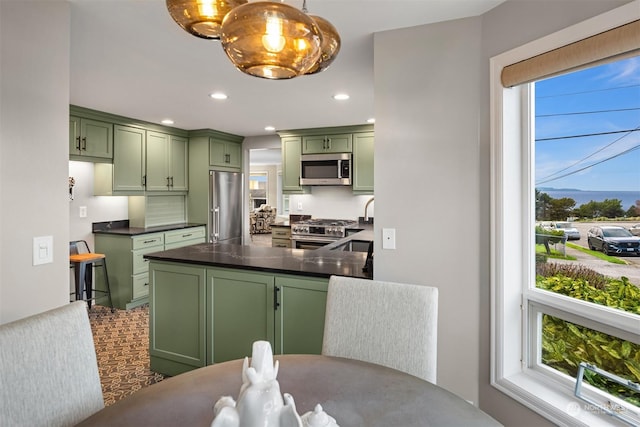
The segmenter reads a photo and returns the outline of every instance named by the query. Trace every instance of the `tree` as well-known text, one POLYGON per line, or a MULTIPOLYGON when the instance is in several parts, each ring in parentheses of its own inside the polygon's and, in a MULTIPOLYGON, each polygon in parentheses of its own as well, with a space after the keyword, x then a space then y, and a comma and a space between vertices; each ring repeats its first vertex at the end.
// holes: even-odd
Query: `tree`
POLYGON ((550 220, 566 220, 572 213, 576 203, 574 199, 570 198, 561 198, 559 199, 551 199, 549 205, 549 211, 548 215, 550 220))
POLYGON ((601 206, 601 212, 600 216, 611 218, 621 217, 624 215, 624 211, 622 207, 622 201, 619 199, 606 199, 602 202, 600 202, 601 206))
POLYGON ((546 193, 543 193, 536 189, 535 191, 536 205, 536 218, 539 220, 550 220, 549 214, 550 204, 553 198, 546 193))

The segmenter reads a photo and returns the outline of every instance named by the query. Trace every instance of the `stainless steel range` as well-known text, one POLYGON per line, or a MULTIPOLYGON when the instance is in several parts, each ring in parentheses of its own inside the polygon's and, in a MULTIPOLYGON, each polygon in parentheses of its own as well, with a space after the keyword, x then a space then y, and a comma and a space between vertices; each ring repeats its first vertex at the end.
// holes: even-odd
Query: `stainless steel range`
POLYGON ((294 223, 291 226, 291 231, 292 247, 299 249, 316 249, 343 238, 347 235, 347 229, 351 228, 358 224, 356 220, 324 219, 314 218, 294 223))

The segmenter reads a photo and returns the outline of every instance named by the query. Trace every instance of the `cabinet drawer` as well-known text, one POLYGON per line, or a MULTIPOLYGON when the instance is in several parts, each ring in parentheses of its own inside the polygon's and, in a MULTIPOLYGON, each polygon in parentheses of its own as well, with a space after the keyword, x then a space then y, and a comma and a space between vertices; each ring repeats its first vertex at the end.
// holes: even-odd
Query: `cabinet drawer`
POLYGON ((132 249, 136 250, 156 246, 161 246, 163 247, 157 250, 163 250, 164 242, 164 233, 157 233, 153 234, 147 234, 135 237, 132 238, 132 249))
POLYGON ((147 273, 137 274, 132 276, 133 289, 133 293, 132 298, 136 299, 148 296, 149 290, 149 276, 148 271, 147 273))
POLYGON ((183 229, 170 231, 171 232, 165 232, 165 238, 164 242, 169 250, 169 246, 174 244, 193 240, 197 240, 199 244, 199 242, 204 242, 205 234, 205 227, 195 227, 183 229))
POLYGON ((291 236, 291 231, 290 227, 279 227, 275 226, 275 228, 272 224, 272 238, 275 239, 289 239, 291 236))
POLYGON ((156 246, 158 247, 153 247, 136 250, 132 251, 133 255, 133 265, 132 270, 133 274, 148 273, 148 268, 149 260, 144 259, 144 255, 148 253, 156 252, 160 252, 164 250, 164 246, 156 246))
POLYGON ((272 247, 292 248, 291 240, 289 239, 280 239, 272 238, 272 247))

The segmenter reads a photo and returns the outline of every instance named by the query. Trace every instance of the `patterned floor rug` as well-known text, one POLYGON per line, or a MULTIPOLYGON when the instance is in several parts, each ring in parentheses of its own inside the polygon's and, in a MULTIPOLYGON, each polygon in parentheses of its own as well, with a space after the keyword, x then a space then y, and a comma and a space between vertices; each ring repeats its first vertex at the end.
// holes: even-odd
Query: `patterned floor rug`
POLYGON ((95 344, 104 399, 107 406, 141 389, 164 379, 162 375, 150 371, 149 364, 149 337, 148 304, 129 310, 116 310, 113 314, 108 307, 94 306, 88 311, 95 344))

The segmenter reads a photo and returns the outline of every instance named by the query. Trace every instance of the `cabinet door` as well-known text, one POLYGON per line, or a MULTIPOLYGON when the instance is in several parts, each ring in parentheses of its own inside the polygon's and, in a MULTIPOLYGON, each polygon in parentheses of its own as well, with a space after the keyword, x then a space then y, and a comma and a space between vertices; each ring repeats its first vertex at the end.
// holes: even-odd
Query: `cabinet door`
POLYGON ((144 191, 145 149, 145 130, 126 126, 115 125, 114 130, 114 148, 113 171, 113 191, 144 191))
POLYGON ((80 124, 80 118, 72 116, 70 116, 69 121, 69 151, 70 155, 81 155, 81 147, 80 124))
POLYGON ((241 144, 233 143, 230 142, 227 144, 228 166, 240 169, 242 166, 242 149, 241 144))
POLYGON ((169 154, 169 172, 171 187, 170 189, 176 191, 188 191, 188 141, 186 138, 170 135, 169 154))
POLYGON ((234 168, 241 169, 241 144, 237 144, 237 143, 214 138, 210 138, 210 166, 218 166, 228 168, 234 168))
POLYGON ((365 132, 363 133, 357 133, 353 135, 353 173, 352 177, 353 191, 356 192, 371 194, 374 192, 374 132, 365 132))
POLYGON ((170 375, 175 375, 194 368, 205 366, 206 356, 206 323, 205 268, 152 262, 150 266, 149 319, 151 370, 170 375))
POLYGON ((111 159, 113 156, 113 124, 95 120, 85 119, 81 119, 80 125, 81 143, 82 154, 87 156, 111 159))
POLYGON ((169 143, 170 145, 169 135, 161 133, 148 131, 146 135, 146 190, 151 191, 168 191, 170 187, 169 158, 169 143))
POLYGON ((277 277, 275 279, 275 289, 278 305, 275 314, 275 342, 274 353, 279 354, 320 354, 322 347, 328 280, 299 277, 277 277))
POLYGON ((84 119, 74 116, 70 116, 69 123, 69 153, 73 156, 83 156, 112 159, 113 155, 113 124, 96 120, 84 119))
POLYGON ((302 154, 334 153, 352 152, 352 134, 337 134, 333 135, 311 136, 304 136, 302 139, 302 154))
POLYGON ((306 191, 305 187, 300 186, 300 170, 301 148, 301 137, 283 137, 281 141, 282 143, 282 189, 284 193, 302 193, 306 191))
POLYGON ((273 283, 274 279, 272 275, 255 274, 239 271, 208 269, 207 274, 208 316, 208 336, 207 363, 216 363, 245 357, 251 353, 253 341, 262 340, 269 341, 273 346, 274 322, 273 293, 273 283))

